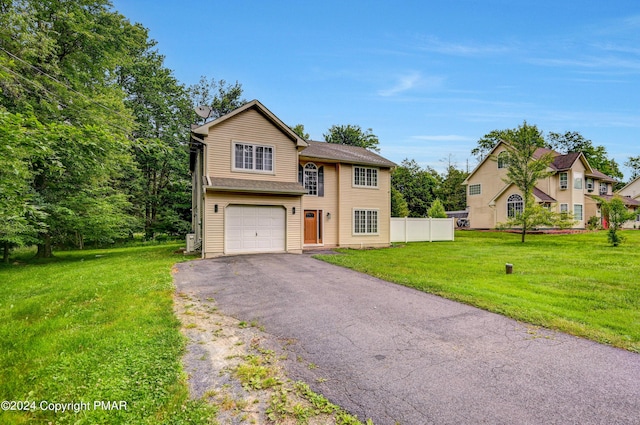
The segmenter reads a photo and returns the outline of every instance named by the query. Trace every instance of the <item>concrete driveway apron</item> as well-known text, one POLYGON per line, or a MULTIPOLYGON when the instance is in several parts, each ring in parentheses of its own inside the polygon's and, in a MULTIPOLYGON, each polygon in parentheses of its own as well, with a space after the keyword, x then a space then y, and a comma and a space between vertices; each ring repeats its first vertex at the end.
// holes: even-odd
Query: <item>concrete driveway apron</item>
POLYGON ((640 424, 640 355, 567 335, 542 329, 322 262, 307 255, 272 254, 229 257, 179 264, 175 277, 178 290, 187 290, 204 298, 213 296, 222 312, 248 322, 255 320, 277 341, 287 342, 288 358, 286 368, 291 379, 305 381, 315 390, 362 419, 371 418, 377 425, 471 424, 640 424))

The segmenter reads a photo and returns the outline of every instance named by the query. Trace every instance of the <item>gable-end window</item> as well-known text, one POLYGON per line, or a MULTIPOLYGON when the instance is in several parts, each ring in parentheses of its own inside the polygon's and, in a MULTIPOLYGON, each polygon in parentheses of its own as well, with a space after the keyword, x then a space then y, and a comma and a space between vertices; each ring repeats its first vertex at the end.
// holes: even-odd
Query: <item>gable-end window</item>
POLYGON ((573 209, 574 215, 574 219, 580 221, 583 219, 583 205, 581 204, 574 204, 573 209))
POLYGON ((481 193, 481 184, 471 184, 473 185, 469 185, 469 195, 480 195, 481 193))
POLYGON ((507 218, 513 218, 522 213, 524 208, 524 204, 523 199, 519 194, 513 194, 508 197, 507 203, 507 218))
POLYGON ((360 187, 365 187, 378 188, 378 169, 376 168, 354 166, 354 171, 353 186, 360 187))
POLYGON ((273 172, 273 156, 274 148, 271 146, 260 145, 235 142, 233 150, 233 160, 234 170, 240 170, 260 172, 270 173, 273 172))
POLYGON ((353 213, 353 233, 358 235, 369 234, 373 235, 378 233, 378 210, 372 209, 355 209, 353 213))
POLYGON ((568 188, 568 173, 566 172, 561 172, 559 175, 560 185, 560 189, 563 190, 568 188))
POLYGON ((499 154, 498 155, 498 169, 508 168, 509 164, 508 163, 508 152, 504 151, 499 154))

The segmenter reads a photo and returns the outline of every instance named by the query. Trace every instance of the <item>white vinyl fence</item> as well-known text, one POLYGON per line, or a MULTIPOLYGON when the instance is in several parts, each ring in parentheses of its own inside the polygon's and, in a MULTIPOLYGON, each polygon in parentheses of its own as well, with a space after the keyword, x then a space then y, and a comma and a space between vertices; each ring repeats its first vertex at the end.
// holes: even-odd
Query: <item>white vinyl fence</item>
POLYGON ((391 242, 445 241, 454 241, 454 228, 455 226, 453 218, 391 218, 391 242))

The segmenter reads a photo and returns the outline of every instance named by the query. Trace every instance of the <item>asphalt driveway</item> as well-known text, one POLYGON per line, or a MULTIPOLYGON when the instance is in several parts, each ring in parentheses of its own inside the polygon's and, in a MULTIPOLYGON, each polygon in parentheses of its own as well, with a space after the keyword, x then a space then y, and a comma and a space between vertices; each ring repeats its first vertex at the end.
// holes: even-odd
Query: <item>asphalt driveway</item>
POLYGON ((223 313, 247 322, 256 321, 290 352, 286 365, 289 378, 304 380, 315 390, 360 418, 371 418, 377 425, 474 424, 640 424, 640 355, 524 324, 484 311, 390 283, 316 260, 307 255, 272 254, 228 257, 179 264, 175 279, 178 290, 187 290, 201 297, 213 297, 223 313))

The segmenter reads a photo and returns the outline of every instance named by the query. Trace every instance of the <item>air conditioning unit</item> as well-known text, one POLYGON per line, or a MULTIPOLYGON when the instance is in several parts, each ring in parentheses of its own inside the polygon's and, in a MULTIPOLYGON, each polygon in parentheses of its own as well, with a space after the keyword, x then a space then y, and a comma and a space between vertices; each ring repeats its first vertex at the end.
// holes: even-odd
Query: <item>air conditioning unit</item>
POLYGON ((186 252, 190 253, 195 251, 195 245, 196 235, 193 233, 191 233, 186 235, 186 252))
POLYGON ((568 188, 568 184, 562 183, 560 185, 560 189, 562 190, 566 190, 568 188))

